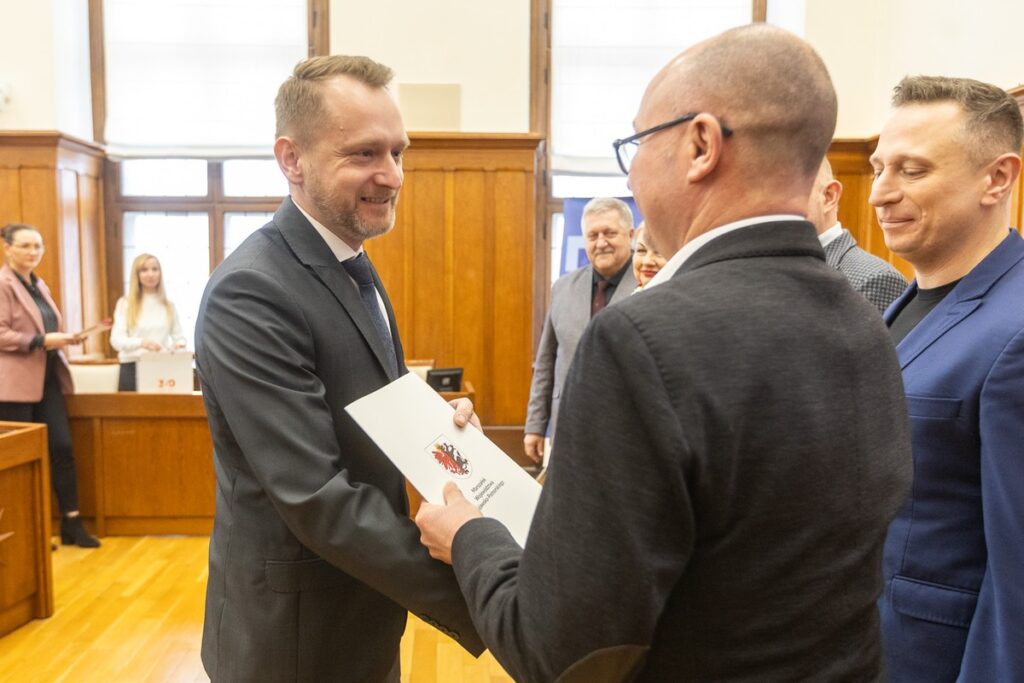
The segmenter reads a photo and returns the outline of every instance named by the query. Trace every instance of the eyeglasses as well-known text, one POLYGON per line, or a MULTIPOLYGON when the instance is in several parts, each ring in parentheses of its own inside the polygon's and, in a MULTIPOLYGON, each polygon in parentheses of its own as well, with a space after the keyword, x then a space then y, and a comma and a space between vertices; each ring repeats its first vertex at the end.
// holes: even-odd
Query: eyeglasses
POLYGON ((13 248, 26 251, 35 251, 42 252, 46 249, 42 244, 26 243, 22 244, 11 244, 10 247, 13 248))
MULTIPOLYGON (((692 120, 698 116, 701 112, 691 112, 679 117, 639 132, 625 138, 616 140, 612 143, 616 154, 616 158, 622 172, 628 175, 631 162, 635 156, 639 144, 638 140, 654 133, 692 120)), ((723 136, 728 137, 732 135, 734 131, 720 123, 723 136)))

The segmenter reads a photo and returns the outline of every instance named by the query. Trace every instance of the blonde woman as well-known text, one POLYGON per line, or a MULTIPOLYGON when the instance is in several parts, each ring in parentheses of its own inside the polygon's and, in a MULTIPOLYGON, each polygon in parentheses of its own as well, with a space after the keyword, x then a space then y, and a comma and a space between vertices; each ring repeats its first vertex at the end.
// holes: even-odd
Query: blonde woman
POLYGON ((637 227, 635 234, 635 249, 632 259, 634 274, 637 285, 634 293, 642 290, 664 266, 667 261, 647 240, 645 226, 643 222, 637 227))
POLYGON ((115 308, 110 343, 117 350, 120 363, 119 391, 136 391, 136 362, 144 353, 185 348, 186 341, 174 306, 166 297, 160 263, 154 255, 143 253, 135 258, 132 265, 128 294, 118 300, 115 308))

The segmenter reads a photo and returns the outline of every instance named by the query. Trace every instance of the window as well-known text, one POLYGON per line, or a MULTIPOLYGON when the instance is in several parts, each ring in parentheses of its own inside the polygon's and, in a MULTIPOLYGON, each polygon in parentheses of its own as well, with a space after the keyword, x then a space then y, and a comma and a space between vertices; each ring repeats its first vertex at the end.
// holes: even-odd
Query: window
POLYGON ((188 344, 191 349, 199 303, 209 275, 207 254, 209 247, 209 223, 207 214, 191 212, 125 212, 123 230, 124 292, 128 293, 132 262, 141 253, 153 254, 160 261, 165 289, 168 298, 175 304, 188 344))
POLYGON ((168 297, 176 306, 187 338, 191 347, 199 303, 212 269, 254 232, 270 220, 289 188, 274 159, 148 159, 131 159, 112 164, 113 186, 119 188, 108 212, 111 222, 121 227, 117 244, 108 241, 108 255, 121 262, 115 267, 121 275, 118 286, 110 288, 115 295, 126 292, 133 260, 139 253, 151 253, 161 261, 168 297))
POLYGON ((223 257, 225 258, 232 252, 251 234, 267 223, 274 216, 273 212, 226 212, 224 223, 223 257))
POLYGON ((752 0, 638 0, 630 4, 617 0, 552 0, 551 99, 552 172, 613 176, 621 174, 614 159, 611 142, 629 134, 644 90, 656 72, 674 56, 687 47, 731 27, 749 23, 752 16, 752 0))
POLYGON ((103 22, 106 100, 105 140, 109 153, 120 157, 165 155, 248 156, 268 153, 274 132, 273 100, 279 85, 308 51, 308 0, 203 0, 103 0, 103 22))

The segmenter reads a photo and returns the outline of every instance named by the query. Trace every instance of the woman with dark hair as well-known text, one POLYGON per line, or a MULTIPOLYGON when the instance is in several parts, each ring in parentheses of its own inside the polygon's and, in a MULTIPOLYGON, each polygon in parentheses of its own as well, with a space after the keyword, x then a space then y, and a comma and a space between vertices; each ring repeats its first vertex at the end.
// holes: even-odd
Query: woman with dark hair
POLYGON ((61 512, 60 536, 63 544, 97 548, 100 542, 87 532, 80 520, 75 466, 64 394, 72 392, 72 382, 63 348, 82 342, 77 336, 61 331, 61 317, 45 283, 33 271, 42 259, 43 241, 40 232, 28 224, 11 224, 2 229, 2 237, 5 248, 5 264, 0 270, 0 420, 43 423, 47 424, 51 478, 61 512))

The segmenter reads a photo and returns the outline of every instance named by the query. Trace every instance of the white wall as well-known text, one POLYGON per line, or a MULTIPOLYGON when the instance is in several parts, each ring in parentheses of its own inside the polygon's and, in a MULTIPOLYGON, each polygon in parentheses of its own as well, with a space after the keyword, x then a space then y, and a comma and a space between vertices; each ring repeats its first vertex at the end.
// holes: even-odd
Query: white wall
POLYGON ((92 139, 91 98, 89 72, 87 0, 0 0, 0 81, 11 85, 11 101, 0 113, 0 130, 57 130, 87 139, 92 139))
POLYGON ((0 114, 0 129, 52 130, 57 128, 55 59, 53 30, 54 12, 53 2, 25 2, 21 0, 0 0, 0 81, 11 85, 11 101, 0 114))
POLYGON ((1024 82, 1024 43, 1019 36, 1024 23, 1024 3, 1019 0, 981 0, 968 4, 955 0, 860 0, 856 2, 834 2, 823 0, 808 0, 805 37, 821 54, 831 72, 839 97, 839 118, 836 137, 867 137, 878 133, 887 117, 892 88, 905 75, 919 74, 970 77, 1010 89, 1024 82))
POLYGON ((529 127, 530 3, 526 0, 376 0, 372 1, 330 0, 330 44, 332 53, 366 55, 391 67, 396 72, 395 83, 457 84, 461 86, 461 130, 473 132, 527 132, 529 127))
POLYGON ((92 140, 92 105, 88 11, 88 0, 53 0, 56 9, 54 19, 55 93, 57 130, 88 140, 92 140))

